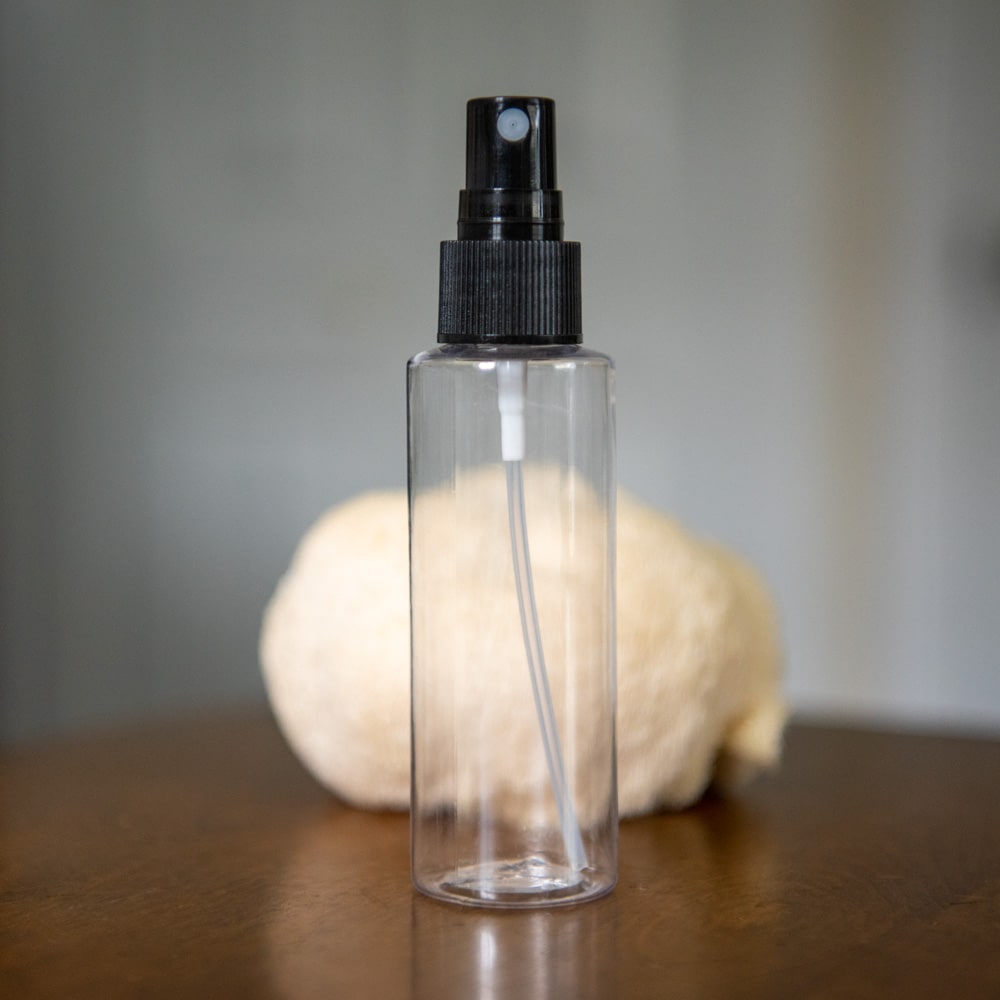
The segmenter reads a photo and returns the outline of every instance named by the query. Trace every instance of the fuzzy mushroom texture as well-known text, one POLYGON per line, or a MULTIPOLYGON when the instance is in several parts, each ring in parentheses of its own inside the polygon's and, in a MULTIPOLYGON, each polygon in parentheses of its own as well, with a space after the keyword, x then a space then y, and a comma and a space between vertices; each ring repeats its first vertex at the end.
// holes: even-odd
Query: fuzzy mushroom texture
MULTIPOLYGON (((730 788, 778 762, 787 711, 781 688, 781 650, 775 615, 767 590, 756 573, 730 551, 691 537, 673 520, 621 490, 617 501, 617 719, 619 811, 623 817, 691 805, 711 783, 730 788)), ((370 809, 407 809, 410 789, 410 690, 407 496, 404 491, 367 493, 329 510, 306 532, 264 615, 259 650, 267 692, 276 719, 293 751, 320 782, 346 801, 370 809)), ((424 518, 436 519, 449 539, 475 539, 475 561, 509 560, 506 513, 487 502, 474 507, 480 524, 456 523, 445 494, 421 496, 424 518)), ((498 608, 493 618, 475 620, 475 643, 485 643, 500 661, 522 658, 520 627, 509 627, 511 609, 482 592, 496 576, 482 572, 470 575, 469 606, 498 608)), ((509 760, 511 811, 538 800, 533 790, 546 778, 535 755, 509 760)), ((558 611, 546 607, 547 539, 557 534, 532 520, 532 556, 542 627, 558 611)), ((463 686, 471 718, 482 718, 475 710, 497 676, 463 686)), ((530 729, 536 721, 528 710, 515 719, 494 720, 511 746, 510 726, 530 729)), ((559 685, 560 650, 554 647, 549 658, 553 684, 559 685)), ((483 477, 484 496, 503 496, 487 474, 483 477)), ((578 725, 585 731, 588 710, 577 705, 578 725)), ((549 629, 547 641, 558 642, 565 629, 549 629)), ((527 683, 518 671, 503 671, 515 683, 527 683)), ((587 595, 581 592, 573 605, 585 609, 587 595)), ((452 629, 470 617, 454 615, 452 629)))

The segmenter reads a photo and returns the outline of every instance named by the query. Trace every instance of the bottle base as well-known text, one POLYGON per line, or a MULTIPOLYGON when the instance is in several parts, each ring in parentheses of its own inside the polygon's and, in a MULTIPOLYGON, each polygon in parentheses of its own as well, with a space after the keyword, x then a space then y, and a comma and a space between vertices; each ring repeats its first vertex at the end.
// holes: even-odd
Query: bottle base
POLYGON ((568 905, 596 898, 610 892, 615 882, 606 878, 600 879, 593 870, 576 871, 562 866, 555 866, 537 856, 518 861, 502 861, 466 866, 451 872, 440 878, 414 883, 420 891, 432 897, 468 906, 499 908, 531 908, 568 905))

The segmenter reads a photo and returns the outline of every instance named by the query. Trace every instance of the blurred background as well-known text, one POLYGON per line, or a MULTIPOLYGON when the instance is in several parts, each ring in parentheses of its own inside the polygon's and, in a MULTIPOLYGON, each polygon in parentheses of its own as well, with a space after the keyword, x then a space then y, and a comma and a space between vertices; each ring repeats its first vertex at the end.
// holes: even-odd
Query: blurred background
POLYGON ((751 559, 770 583, 783 616, 790 700, 800 713, 908 725, 1000 731, 1000 6, 993 0, 555 0, 476 5, 464 0, 39 2, 4 0, 0 6, 0 278, 2 345, 2 600, 0 736, 10 743, 104 723, 264 698, 255 649, 261 613, 301 534, 325 507, 369 488, 405 486, 404 362, 435 339, 438 241, 452 238, 463 172, 465 99, 508 92, 555 97, 568 238, 583 241, 585 340, 618 360, 620 475, 624 486, 751 559))

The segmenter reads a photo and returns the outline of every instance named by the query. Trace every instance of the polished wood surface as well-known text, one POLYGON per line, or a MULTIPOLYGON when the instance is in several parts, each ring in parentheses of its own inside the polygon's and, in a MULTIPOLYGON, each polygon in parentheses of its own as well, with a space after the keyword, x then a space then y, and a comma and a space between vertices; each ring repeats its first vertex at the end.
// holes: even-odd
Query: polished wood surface
POLYGON ((3 755, 0 771, 0 998, 66 997, 346 998, 361 997, 1000 998, 1000 742, 799 727, 789 732, 783 769, 730 800, 710 799, 688 812, 622 823, 620 886, 606 899, 562 910, 511 913, 465 910, 422 898, 409 887, 407 818, 355 811, 330 798, 298 766, 266 716, 223 716, 103 735, 3 755))

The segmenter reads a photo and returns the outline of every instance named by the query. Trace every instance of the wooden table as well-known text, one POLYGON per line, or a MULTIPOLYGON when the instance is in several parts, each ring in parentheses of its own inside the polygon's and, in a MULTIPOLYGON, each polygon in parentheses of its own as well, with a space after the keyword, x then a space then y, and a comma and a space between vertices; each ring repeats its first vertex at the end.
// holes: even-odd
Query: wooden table
POLYGON ((3 756, 0 774, 0 998, 374 998, 414 997, 951 998, 1000 998, 1000 742, 799 727, 789 732, 784 769, 730 800, 710 799, 684 814, 657 816, 622 824, 620 885, 609 898, 572 908, 519 914, 464 910, 419 897, 409 886, 407 817, 358 812, 335 801, 301 770, 265 714, 216 717, 80 739, 3 756))

